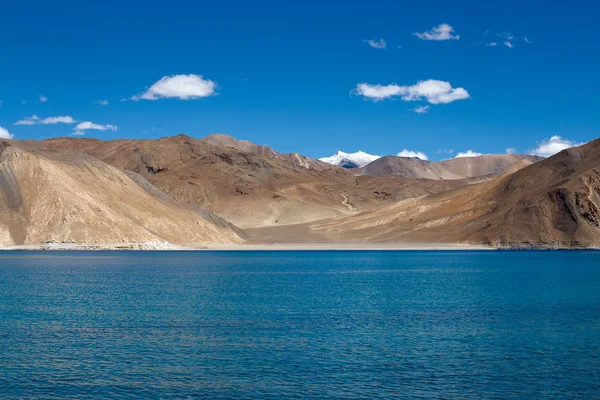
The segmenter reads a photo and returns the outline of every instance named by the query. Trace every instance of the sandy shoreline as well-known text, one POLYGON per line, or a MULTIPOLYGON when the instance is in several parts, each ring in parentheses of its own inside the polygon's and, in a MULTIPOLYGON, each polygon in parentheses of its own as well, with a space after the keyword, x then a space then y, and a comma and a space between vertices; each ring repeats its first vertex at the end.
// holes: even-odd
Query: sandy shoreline
POLYGON ((53 244, 40 245, 24 245, 0 247, 0 251, 103 251, 182 251, 375 251, 418 250, 496 250, 497 247, 460 244, 395 243, 380 244, 344 243, 300 244, 231 244, 196 246, 173 245, 168 243, 130 243, 108 244, 53 244))
POLYGON ((570 247, 536 246, 511 247, 476 245, 453 243, 387 243, 383 244, 353 243, 323 243, 319 244, 269 243, 220 244, 204 245, 175 245, 165 242, 163 243, 130 243, 108 244, 72 244, 68 243, 60 244, 55 243, 42 245, 24 245, 0 247, 0 251, 102 251, 477 251, 510 250, 528 251, 543 250, 600 250, 599 248, 587 247, 570 247))
POLYGON ((496 250, 496 247, 459 244, 447 244, 405 243, 367 244, 355 243, 351 244, 339 243, 325 243, 323 244, 249 244, 217 245, 209 246, 203 249, 189 249, 193 250, 239 251, 278 251, 320 251, 366 251, 375 250, 384 251, 407 250, 496 250))

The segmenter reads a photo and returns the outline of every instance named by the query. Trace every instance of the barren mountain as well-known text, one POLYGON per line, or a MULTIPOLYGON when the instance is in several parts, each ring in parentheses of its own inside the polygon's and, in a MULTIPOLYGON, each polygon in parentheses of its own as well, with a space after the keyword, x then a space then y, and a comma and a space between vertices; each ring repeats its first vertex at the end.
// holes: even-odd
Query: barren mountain
POLYGON ((246 140, 238 140, 228 135, 222 134, 212 134, 200 140, 203 142, 215 145, 229 147, 245 152, 254 154, 269 158, 277 159, 295 167, 298 167, 320 171, 331 168, 330 165, 322 161, 307 157, 297 153, 282 154, 265 145, 258 145, 246 140))
POLYGON ((34 150, 26 150, 4 140, 0 144, 0 245, 36 245, 50 242, 61 243, 110 244, 145 243, 161 243, 165 241, 176 244, 190 244, 199 245, 241 242, 240 231, 224 220, 206 211, 180 205, 156 189, 142 177, 132 172, 128 173, 81 153, 34 150))
POLYGON ((215 145, 181 135, 157 140, 124 140, 106 141, 78 138, 58 138, 39 142, 2 141, 0 153, 0 244, 30 244, 50 241, 96 243, 165 241, 190 244, 234 243, 248 237, 225 219, 247 230, 252 241, 307 243, 341 242, 352 243, 464 243, 508 246, 600 246, 600 140, 567 150, 542 161, 520 156, 500 156, 451 160, 441 163, 427 163, 411 158, 413 175, 433 176, 437 179, 417 179, 398 176, 356 176, 343 168, 333 167, 321 171, 292 164, 255 147, 249 152, 229 146, 215 145))
POLYGON ((467 180, 448 181, 417 180, 392 177, 356 177, 342 168, 332 167, 322 171, 300 167, 277 158, 267 157, 229 147, 211 144, 182 135, 154 140, 126 140, 106 141, 78 138, 60 138, 37 142, 20 143, 25 146, 56 150, 82 152, 115 166, 138 173, 146 178, 159 189, 178 201, 210 210, 242 228, 296 224, 351 215, 400 200, 455 188, 472 182, 467 180))
POLYGON ((356 170, 356 174, 376 176, 399 176, 407 178, 448 179, 461 179, 487 175, 491 174, 496 175, 500 174, 513 165, 523 160, 527 160, 533 163, 542 159, 541 157, 526 155, 500 154, 502 155, 485 155, 474 157, 464 157, 438 162, 425 161, 417 158, 386 156, 376 160, 363 167, 356 170))
POLYGON ((582 146, 565 150, 554 156, 531 165, 525 159, 494 180, 482 184, 467 186, 421 198, 410 199, 388 206, 343 219, 314 225, 313 230, 328 237, 353 241, 393 242, 397 241, 420 242, 458 242, 513 246, 525 245, 570 247, 587 246, 600 246, 600 139, 582 146))

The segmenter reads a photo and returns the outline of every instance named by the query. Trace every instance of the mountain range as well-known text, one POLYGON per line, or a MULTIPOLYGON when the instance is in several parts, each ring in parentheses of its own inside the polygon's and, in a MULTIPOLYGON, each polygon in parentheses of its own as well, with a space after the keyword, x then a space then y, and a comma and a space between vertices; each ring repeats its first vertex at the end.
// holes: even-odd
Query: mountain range
POLYGON ((106 141, 84 138, 58 138, 39 141, 1 140, 0 145, 0 246, 34 246, 47 244, 136 248, 203 247, 248 244, 276 245, 287 244, 335 245, 470 244, 497 247, 597 247, 600 243, 600 139, 545 159, 523 155, 488 155, 432 162, 414 158, 386 156, 369 161, 350 157, 354 167, 342 161, 342 167, 295 153, 283 154, 267 147, 220 134, 214 134, 200 140, 184 135, 151 140, 120 140, 106 141))

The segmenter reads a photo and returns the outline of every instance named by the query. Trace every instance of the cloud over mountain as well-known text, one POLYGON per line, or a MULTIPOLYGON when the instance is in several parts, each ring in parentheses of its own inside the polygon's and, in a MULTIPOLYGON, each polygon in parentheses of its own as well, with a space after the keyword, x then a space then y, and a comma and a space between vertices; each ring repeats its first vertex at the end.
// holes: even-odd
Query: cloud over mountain
POLYGON ((78 122, 70 116, 62 116, 48 117, 41 120, 37 115, 33 115, 25 118, 14 123, 14 125, 32 125, 41 124, 45 125, 63 123, 68 124, 72 124, 78 122))
POLYGON ((71 124, 78 122, 72 118, 73 117, 66 115, 68 116, 62 116, 50 117, 43 119, 39 121, 39 124, 56 124, 60 123, 71 124))
POLYGON ((39 117, 35 114, 29 117, 26 117, 23 119, 15 122, 13 125, 35 125, 39 119, 39 117))
POLYGON ((131 100, 138 101, 142 99, 147 100, 156 100, 164 98, 177 98, 183 100, 189 100, 216 95, 217 84, 211 80, 205 79, 200 75, 191 74, 187 75, 181 75, 165 76, 151 86, 144 93, 131 97, 131 100))
POLYGON ((464 152, 459 152, 454 158, 473 157, 484 155, 481 153, 470 150, 468 150, 464 152))
POLYGON ((84 135, 86 130, 97 130, 104 131, 109 130, 116 131, 118 127, 109 124, 103 125, 94 123, 90 121, 86 121, 79 123, 75 128, 75 132, 72 134, 77 136, 84 135))
POLYGON ((530 151, 530 154, 537 155, 543 157, 549 157, 559 152, 568 148, 582 145, 585 143, 578 143, 571 141, 567 139, 564 139, 556 135, 546 140, 542 140, 538 147, 530 151))
POLYGON ((15 136, 14 135, 10 133, 7 129, 1 126, 0 127, 0 138, 3 139, 11 139, 15 136))
POLYGON ((398 153, 397 154, 398 157, 403 157, 418 158, 422 160, 428 160, 428 158, 426 154, 422 152, 418 151, 413 151, 405 149, 398 153))

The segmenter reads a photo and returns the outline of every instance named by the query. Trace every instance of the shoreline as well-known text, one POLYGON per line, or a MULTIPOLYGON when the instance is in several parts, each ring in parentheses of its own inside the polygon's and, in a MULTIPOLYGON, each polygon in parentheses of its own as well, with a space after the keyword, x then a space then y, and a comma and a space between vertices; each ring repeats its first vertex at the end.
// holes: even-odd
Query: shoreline
POLYGON ((21 245, 0 247, 0 251, 119 251, 236 251, 398 251, 402 250, 411 251, 419 250, 423 251, 458 250, 495 250, 499 248, 487 246, 462 244, 431 244, 421 243, 375 244, 336 244, 332 243, 322 244, 229 244, 207 245, 182 245, 135 243, 125 244, 63 244, 41 245, 21 245))
POLYGON ((586 250, 600 250, 595 247, 567 247, 545 246, 495 246, 449 243, 394 243, 376 244, 354 243, 292 244, 270 244, 262 243, 195 245, 174 245, 163 241, 163 243, 130 243, 108 244, 81 244, 57 243, 38 245, 21 245, 0 247, 0 252, 39 251, 91 251, 183 251, 306 251, 491 251, 495 250, 514 251, 535 251, 548 250, 563 251, 586 250))

